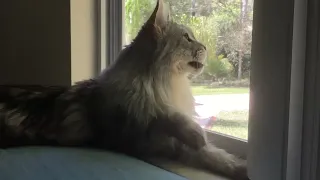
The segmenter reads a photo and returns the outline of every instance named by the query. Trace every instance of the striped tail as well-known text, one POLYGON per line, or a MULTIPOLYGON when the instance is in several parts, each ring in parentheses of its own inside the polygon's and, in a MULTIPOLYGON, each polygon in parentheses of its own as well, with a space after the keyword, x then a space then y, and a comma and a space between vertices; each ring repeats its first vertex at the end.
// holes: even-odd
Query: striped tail
POLYGON ((68 89, 67 87, 57 86, 44 86, 22 85, 0 85, 0 147, 11 146, 17 144, 32 144, 30 141, 37 138, 37 133, 42 130, 42 126, 48 122, 52 117, 49 116, 53 114, 54 104, 57 97, 58 97, 68 89))

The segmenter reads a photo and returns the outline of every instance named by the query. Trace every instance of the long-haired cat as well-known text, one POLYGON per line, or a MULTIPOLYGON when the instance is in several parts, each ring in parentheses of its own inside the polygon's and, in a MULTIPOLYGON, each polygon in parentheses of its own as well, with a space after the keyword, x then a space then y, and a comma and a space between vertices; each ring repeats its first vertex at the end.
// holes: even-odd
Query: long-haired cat
POLYGON ((39 90, 22 90, 18 88, 6 86, 0 87, 0 146, 3 148, 26 145, 88 146, 102 148, 130 155, 146 161, 153 157, 163 157, 177 160, 187 165, 226 175, 235 179, 243 180, 248 179, 245 162, 207 142, 205 133, 199 125, 193 120, 194 106, 194 101, 190 90, 189 77, 198 75, 202 72, 206 55, 206 47, 198 42, 189 28, 171 21, 169 13, 162 0, 158 0, 155 10, 143 26, 137 36, 129 46, 122 50, 116 62, 104 71, 96 78, 80 82, 69 88, 62 88, 44 87, 39 90))

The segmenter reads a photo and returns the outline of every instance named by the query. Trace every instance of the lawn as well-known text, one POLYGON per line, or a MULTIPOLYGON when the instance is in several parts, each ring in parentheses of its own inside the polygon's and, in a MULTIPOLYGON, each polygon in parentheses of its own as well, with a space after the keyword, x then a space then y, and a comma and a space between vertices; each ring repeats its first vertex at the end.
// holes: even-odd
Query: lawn
POLYGON ((214 124, 212 129, 211 130, 221 133, 240 138, 247 140, 248 136, 248 111, 221 111, 217 116, 217 120, 214 124))
MULTIPOLYGON (((240 138, 247 140, 248 136, 248 110, 244 110, 246 111, 224 111, 220 112, 217 116, 217 120, 214 124, 212 129, 211 130, 221 133, 240 138)), ((249 93, 249 88, 214 88, 207 86, 192 86, 192 91, 193 95, 209 95, 230 94, 245 94, 249 93)))
POLYGON ((193 95, 211 95, 228 94, 242 94, 249 93, 249 88, 213 88, 206 86, 192 86, 192 91, 193 95))

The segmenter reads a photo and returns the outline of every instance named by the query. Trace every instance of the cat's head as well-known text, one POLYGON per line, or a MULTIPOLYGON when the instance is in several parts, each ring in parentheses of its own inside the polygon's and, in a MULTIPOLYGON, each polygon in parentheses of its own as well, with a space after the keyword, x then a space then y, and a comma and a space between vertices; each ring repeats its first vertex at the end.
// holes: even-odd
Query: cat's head
POLYGON ((178 24, 172 21, 170 17, 169 7, 162 0, 158 0, 155 8, 152 14, 141 29, 131 45, 133 49, 139 49, 144 54, 140 61, 146 65, 155 69, 168 69, 174 73, 184 74, 193 76, 201 73, 204 67, 204 63, 206 59, 207 55, 206 47, 198 41, 196 39, 191 29, 181 24, 178 24))

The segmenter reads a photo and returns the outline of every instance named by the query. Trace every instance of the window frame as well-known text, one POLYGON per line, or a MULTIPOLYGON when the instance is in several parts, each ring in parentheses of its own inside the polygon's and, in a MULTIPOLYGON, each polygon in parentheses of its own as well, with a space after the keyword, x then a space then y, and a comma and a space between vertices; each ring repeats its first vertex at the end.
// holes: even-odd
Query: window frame
POLYGON ((320 110, 320 2, 317 0, 308 0, 306 5, 308 8, 306 13, 308 17, 307 20, 306 51, 306 55, 305 84, 306 90, 304 94, 304 112, 301 137, 301 144, 300 148, 301 154, 301 159, 299 169, 299 180, 316 180, 320 179, 320 110))
POLYGON ((124 14, 123 16, 124 8, 124 0, 96 0, 97 8, 97 32, 98 54, 98 65, 97 70, 98 68, 99 73, 109 65, 113 63, 116 59, 118 55, 122 48, 124 40, 123 36, 124 34, 124 14))
POLYGON ((318 0, 270 0, 266 1, 260 0, 255 0, 254 10, 256 15, 253 22, 254 26, 252 58, 256 60, 252 62, 252 71, 251 104, 249 122, 249 141, 248 151, 249 175, 251 179, 268 180, 314 180, 319 179, 320 159, 319 135, 320 127, 319 111, 320 101, 320 65, 319 61, 320 55, 320 4, 318 0))

